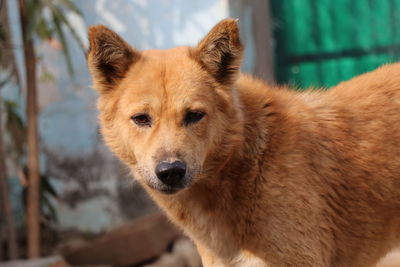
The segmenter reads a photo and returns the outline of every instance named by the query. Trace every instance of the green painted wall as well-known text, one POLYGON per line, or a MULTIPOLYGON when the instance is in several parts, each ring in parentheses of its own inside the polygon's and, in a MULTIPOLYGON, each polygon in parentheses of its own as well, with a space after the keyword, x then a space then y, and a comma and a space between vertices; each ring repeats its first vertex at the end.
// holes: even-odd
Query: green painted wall
POLYGON ((400 55, 400 0, 271 0, 275 41, 275 50, 276 78, 279 83, 289 83, 302 88, 311 86, 320 87, 329 87, 357 75, 374 69, 380 65, 398 60, 400 55))

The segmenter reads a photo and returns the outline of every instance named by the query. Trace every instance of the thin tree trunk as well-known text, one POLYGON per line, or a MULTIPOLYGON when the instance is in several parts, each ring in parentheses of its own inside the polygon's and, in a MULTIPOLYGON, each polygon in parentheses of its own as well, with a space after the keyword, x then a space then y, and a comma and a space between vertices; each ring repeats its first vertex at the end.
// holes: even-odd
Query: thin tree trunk
POLYGON ((40 256, 40 226, 39 222, 40 218, 39 195, 40 190, 39 161, 39 144, 37 124, 37 120, 38 110, 37 105, 36 60, 33 41, 30 35, 27 31, 28 19, 26 14, 25 0, 19 0, 20 19, 23 37, 26 77, 27 99, 27 119, 28 123, 27 132, 28 154, 28 175, 27 210, 26 216, 27 218, 27 238, 28 258, 36 258, 40 256))
MULTIPOLYGON (((0 228, 0 262, 4 261, 5 260, 3 256, 2 243, 3 245, 3 233, 1 229, 3 228, 0 228)), ((0 210, 0 215, 2 212, 0 208, 0 210)), ((1 222, 0 225, 1 227, 1 222)))
MULTIPOLYGON (((9 196, 9 190, 7 180, 7 172, 6 168, 4 150, 3 140, 3 136, 2 113, 3 115, 2 108, 2 104, 0 101, 0 188, 1 203, 3 204, 1 208, 4 218, 6 230, 7 239, 8 247, 8 255, 9 259, 18 259, 18 253, 17 232, 16 232, 14 220, 11 208, 9 196)), ((2 100, 0 97, 1 102, 2 100)))

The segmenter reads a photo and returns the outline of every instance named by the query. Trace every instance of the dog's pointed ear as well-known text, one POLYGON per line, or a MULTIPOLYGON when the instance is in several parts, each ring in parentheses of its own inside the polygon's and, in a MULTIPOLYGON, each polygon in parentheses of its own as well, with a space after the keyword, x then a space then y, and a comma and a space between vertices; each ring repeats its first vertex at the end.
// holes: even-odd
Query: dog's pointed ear
POLYGON ((109 91, 123 78, 131 65, 140 58, 140 53, 129 45, 116 33, 106 27, 101 25, 89 27, 88 37, 90 46, 87 55, 88 66, 94 82, 94 87, 101 93, 109 91))
POLYGON ((240 40, 239 31, 237 20, 231 19, 224 19, 211 29, 211 30, 198 44, 194 51, 195 58, 200 62, 203 67, 215 77, 218 82, 228 85, 232 84, 235 80, 239 72, 243 51, 243 46, 240 40))

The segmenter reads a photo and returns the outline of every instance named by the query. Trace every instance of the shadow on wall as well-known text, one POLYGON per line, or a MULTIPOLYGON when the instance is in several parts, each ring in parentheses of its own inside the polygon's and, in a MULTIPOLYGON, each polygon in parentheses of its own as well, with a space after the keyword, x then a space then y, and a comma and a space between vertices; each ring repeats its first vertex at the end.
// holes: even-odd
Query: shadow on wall
POLYGON ((58 198, 58 216, 64 228, 76 228, 92 232, 96 232, 101 231, 108 227, 118 225, 124 221, 137 218, 157 210, 155 206, 148 196, 137 182, 135 182, 129 174, 128 168, 124 166, 116 159, 111 154, 104 145, 98 144, 92 153, 81 155, 82 156, 65 154, 59 149, 54 150, 48 149, 44 150, 47 160, 46 176, 51 177, 56 188, 59 193, 58 198))

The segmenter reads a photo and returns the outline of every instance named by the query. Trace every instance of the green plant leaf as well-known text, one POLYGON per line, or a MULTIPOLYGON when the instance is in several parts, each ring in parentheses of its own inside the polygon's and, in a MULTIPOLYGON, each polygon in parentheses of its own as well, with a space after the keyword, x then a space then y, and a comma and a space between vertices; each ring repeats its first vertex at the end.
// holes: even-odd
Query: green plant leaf
POLYGON ((40 203, 41 212, 49 221, 53 222, 57 222, 58 220, 58 218, 56 210, 53 205, 50 199, 46 194, 42 194, 41 196, 40 203))
POLYGON ((52 7, 52 14, 55 31, 55 32, 58 36, 63 47, 63 51, 64 57, 66 61, 68 71, 71 76, 73 76, 73 71, 72 62, 70 56, 69 51, 64 34, 62 27, 62 14, 57 7, 53 6, 52 7))
POLYGON ((55 198, 58 198, 58 195, 52 184, 49 181, 50 178, 48 176, 42 175, 41 176, 41 190, 43 190, 43 192, 50 195, 55 198))
POLYGON ((49 181, 49 177, 45 175, 41 175, 40 178, 41 183, 40 190, 41 208, 44 215, 48 217, 51 221, 57 222, 58 218, 56 210, 53 205, 51 199, 51 197, 57 199, 58 195, 52 184, 49 181))
POLYGON ((69 31, 77 42, 83 51, 85 49, 84 46, 83 42, 79 36, 76 31, 72 26, 68 20, 64 15, 61 15, 60 18, 65 26, 67 27, 69 31))
POLYGON ((81 16, 83 16, 82 12, 77 7, 71 0, 61 0, 61 4, 62 2, 64 6, 68 9, 76 13, 81 16))
POLYGON ((26 127, 22 118, 18 112, 16 103, 11 101, 4 101, 5 106, 5 110, 7 114, 6 125, 7 130, 10 135, 12 139, 13 147, 14 147, 18 157, 22 156, 24 148, 24 144, 26 143, 26 127))
POLYGON ((40 18, 36 26, 36 30, 35 30, 38 37, 45 40, 51 38, 53 34, 53 31, 48 27, 48 23, 43 17, 41 18, 40 18))
POLYGON ((4 86, 11 81, 11 75, 7 75, 7 77, 3 78, 5 79, 0 80, 0 89, 4 86))

